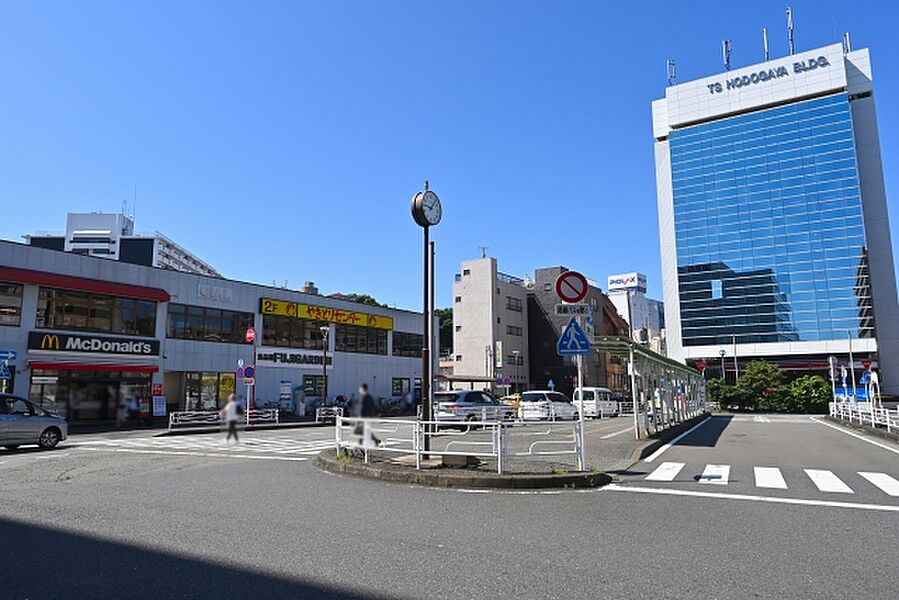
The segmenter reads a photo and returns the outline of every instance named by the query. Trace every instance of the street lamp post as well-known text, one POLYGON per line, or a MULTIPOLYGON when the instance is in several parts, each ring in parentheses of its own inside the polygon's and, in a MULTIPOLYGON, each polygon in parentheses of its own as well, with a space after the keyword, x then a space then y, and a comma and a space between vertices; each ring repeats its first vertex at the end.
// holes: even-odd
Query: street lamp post
POLYGON ((722 382, 726 383, 725 364, 725 360, 726 350, 722 349, 718 351, 721 361, 721 374, 722 382))
POLYGON ((518 350, 513 350, 512 353, 515 358, 516 370, 516 387, 520 386, 520 356, 521 352, 518 350))
POLYGON ((323 374, 322 391, 321 406, 323 409, 326 405, 328 384, 327 379, 327 356, 329 339, 330 326, 324 325, 319 328, 322 335, 323 351, 323 374))

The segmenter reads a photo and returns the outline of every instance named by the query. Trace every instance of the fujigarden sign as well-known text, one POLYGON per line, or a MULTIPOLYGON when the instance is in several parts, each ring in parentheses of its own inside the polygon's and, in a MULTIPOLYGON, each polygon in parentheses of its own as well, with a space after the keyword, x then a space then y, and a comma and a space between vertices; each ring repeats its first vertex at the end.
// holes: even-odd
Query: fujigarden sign
POLYGON ((153 340, 126 338, 112 338, 87 335, 68 334, 48 332, 30 332, 28 340, 28 350, 43 350, 57 352, 75 352, 99 354, 107 354, 149 356, 155 356, 159 354, 160 345, 158 340, 153 340))
MULTIPOLYGON (((257 364, 268 364, 272 366, 292 367, 299 367, 316 366, 321 368, 324 356, 322 352, 316 352, 260 350, 257 354, 257 364)), ((332 367, 332 356, 327 356, 327 366, 332 367)))
POLYGON ((800 74, 817 69, 832 66, 825 56, 818 57, 792 63, 792 67, 786 66, 781 66, 741 76, 728 79, 723 83, 719 82, 707 84, 710 94, 721 93, 726 90, 737 89, 789 76, 793 74, 800 74))

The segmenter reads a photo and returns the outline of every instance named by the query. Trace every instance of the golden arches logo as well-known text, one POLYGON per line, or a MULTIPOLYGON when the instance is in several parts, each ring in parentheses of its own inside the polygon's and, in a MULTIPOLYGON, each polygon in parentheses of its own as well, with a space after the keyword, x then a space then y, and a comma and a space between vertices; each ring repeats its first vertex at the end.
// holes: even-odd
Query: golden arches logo
POLYGON ((48 334, 43 336, 40 345, 40 349, 51 349, 60 350, 60 340, 58 335, 48 334))

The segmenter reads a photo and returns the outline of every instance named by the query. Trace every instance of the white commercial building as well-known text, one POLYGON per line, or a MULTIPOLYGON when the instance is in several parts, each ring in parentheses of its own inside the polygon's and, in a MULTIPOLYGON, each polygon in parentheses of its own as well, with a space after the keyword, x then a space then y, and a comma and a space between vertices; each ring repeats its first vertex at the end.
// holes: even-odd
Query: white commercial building
POLYGON ((827 375, 829 360, 854 368, 858 375, 869 360, 880 370, 883 390, 899 394, 899 310, 875 109, 872 69, 868 49, 855 50, 837 44, 667 87, 664 98, 652 102, 663 283, 669 355, 681 361, 700 362, 717 367, 721 355, 725 375, 751 359, 765 359, 789 369, 827 375), (850 349, 856 362, 848 365, 850 349))
POLYGON ((666 354, 664 318, 664 303, 646 296, 647 280, 644 274, 636 272, 630 272, 608 276, 607 281, 608 297, 618 312, 629 324, 632 337, 635 341, 648 345, 652 350, 660 354, 666 354))
POLYGON ((524 390, 528 388, 529 357, 528 352, 528 311, 527 291, 524 280, 498 272, 496 258, 487 257, 462 262, 460 272, 456 274, 453 286, 453 319, 454 323, 453 342, 453 377, 460 381, 467 377, 478 377, 504 381, 499 387, 500 392, 524 390))

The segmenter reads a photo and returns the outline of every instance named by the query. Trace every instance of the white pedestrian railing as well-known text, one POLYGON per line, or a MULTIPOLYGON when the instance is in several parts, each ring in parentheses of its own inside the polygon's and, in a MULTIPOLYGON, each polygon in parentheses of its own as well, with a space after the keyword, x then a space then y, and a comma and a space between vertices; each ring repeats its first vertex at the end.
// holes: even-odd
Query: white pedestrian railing
POLYGON ((337 416, 335 428, 335 445, 338 453, 362 452, 365 462, 369 461, 371 451, 414 455, 416 469, 420 469, 423 455, 457 456, 495 459, 498 474, 506 470, 506 461, 513 458, 548 456, 574 456, 579 470, 584 470, 584 439, 581 422, 543 422, 532 425, 513 424, 507 421, 471 421, 455 424, 440 421, 364 418, 349 418, 337 416))
POLYGON ((829 413, 831 417, 838 418, 853 423, 868 425, 873 427, 884 426, 888 432, 899 431, 899 407, 893 410, 874 406, 869 402, 830 402, 829 407, 829 413))
POLYGON ((337 418, 343 416, 343 407, 317 407, 315 414, 315 423, 322 423, 328 421, 333 421, 337 418))
MULTIPOLYGON (((219 411, 174 411, 169 414, 168 430, 181 426, 192 426, 196 427, 209 426, 220 426, 224 421, 219 411)), ((280 420, 280 411, 276 409, 253 409, 245 412, 241 420, 247 424, 262 423, 271 423, 278 424, 280 420)))

